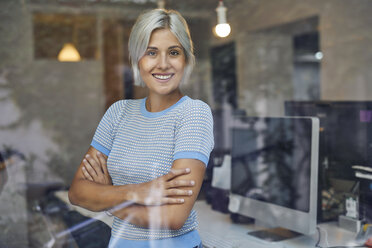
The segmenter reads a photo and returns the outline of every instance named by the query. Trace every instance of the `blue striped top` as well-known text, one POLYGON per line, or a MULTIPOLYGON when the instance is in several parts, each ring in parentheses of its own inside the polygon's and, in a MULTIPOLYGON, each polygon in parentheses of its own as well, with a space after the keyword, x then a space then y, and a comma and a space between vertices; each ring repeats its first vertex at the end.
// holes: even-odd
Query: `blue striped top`
MULTIPOLYGON (((206 103, 184 96, 174 105, 160 112, 147 112, 145 105, 146 98, 137 100, 122 100, 115 103, 108 109, 98 126, 91 145, 108 156, 107 166, 114 185, 136 184, 150 181, 169 172, 174 160, 182 158, 198 159, 207 165, 210 153, 214 146, 213 131, 213 120, 210 108, 206 103)), ((146 228, 139 227, 118 218, 113 219, 112 236, 119 238, 131 240, 143 240, 171 238, 185 234, 197 228, 196 213, 193 209, 183 227, 177 230, 146 228)))

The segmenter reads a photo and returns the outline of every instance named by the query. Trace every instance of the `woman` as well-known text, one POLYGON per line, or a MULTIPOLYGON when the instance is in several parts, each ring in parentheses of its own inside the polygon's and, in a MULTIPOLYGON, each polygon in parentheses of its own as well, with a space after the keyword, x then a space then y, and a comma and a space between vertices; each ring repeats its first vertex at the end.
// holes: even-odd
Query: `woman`
POLYGON ((179 88, 181 83, 187 82, 194 64, 193 46, 186 22, 178 12, 156 9, 145 13, 139 17, 132 29, 129 41, 129 51, 136 85, 145 85, 148 89, 148 97, 137 100, 122 100, 115 103, 108 109, 98 126, 91 145, 74 178, 68 195, 72 203, 94 211, 109 210, 115 216, 109 247, 201 247, 201 241, 196 229, 196 215, 192 208, 199 192, 210 153, 213 148, 213 121, 209 106, 202 101, 183 96, 179 88))

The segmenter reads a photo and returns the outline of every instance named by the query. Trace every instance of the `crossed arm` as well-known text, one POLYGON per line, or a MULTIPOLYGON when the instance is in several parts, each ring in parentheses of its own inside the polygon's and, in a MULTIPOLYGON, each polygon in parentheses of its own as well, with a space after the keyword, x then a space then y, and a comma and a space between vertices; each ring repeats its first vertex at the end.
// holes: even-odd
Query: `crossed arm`
POLYGON ((148 228, 155 228, 178 229, 182 227, 187 219, 193 206, 201 187, 205 171, 205 166, 201 161, 194 159, 181 159, 175 160, 170 173, 145 183, 113 186, 106 165, 107 157, 99 152, 94 148, 90 147, 85 157, 81 163, 75 175, 69 191, 69 198, 72 204, 77 205, 95 211, 100 211, 110 209, 113 214, 121 219, 125 219, 135 225, 148 228), (124 203, 131 203, 131 205, 125 208, 119 207, 124 203))

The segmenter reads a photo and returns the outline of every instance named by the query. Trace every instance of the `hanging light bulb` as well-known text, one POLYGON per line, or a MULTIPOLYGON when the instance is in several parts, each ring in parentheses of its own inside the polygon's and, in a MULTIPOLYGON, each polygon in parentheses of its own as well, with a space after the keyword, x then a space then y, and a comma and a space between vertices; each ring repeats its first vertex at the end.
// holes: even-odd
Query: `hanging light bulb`
POLYGON ((58 60, 60 61, 67 62, 65 61, 72 62, 76 62, 82 60, 78 51, 72 43, 65 43, 63 47, 58 55, 58 60))
POLYGON ((227 9, 224 5, 222 0, 219 0, 219 3, 217 9, 216 7, 217 17, 217 24, 215 28, 215 33, 220 37, 226 37, 230 34, 231 30, 231 28, 229 24, 227 23, 226 18, 226 13, 227 9))

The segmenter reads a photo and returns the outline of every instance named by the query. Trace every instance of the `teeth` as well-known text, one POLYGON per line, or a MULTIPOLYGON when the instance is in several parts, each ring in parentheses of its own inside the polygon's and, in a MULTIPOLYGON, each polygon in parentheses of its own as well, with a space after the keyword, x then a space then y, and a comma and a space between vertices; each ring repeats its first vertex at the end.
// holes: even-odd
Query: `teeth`
POLYGON ((163 80, 169 79, 172 75, 160 75, 154 74, 154 77, 158 79, 163 80))

